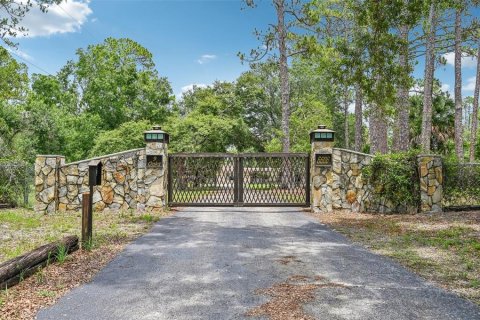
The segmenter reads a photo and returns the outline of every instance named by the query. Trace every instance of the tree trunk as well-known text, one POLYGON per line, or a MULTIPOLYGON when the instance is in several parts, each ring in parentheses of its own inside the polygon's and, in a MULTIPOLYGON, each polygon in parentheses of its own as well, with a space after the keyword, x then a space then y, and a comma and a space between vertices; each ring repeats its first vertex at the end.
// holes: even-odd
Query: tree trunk
MULTIPOLYGON (((399 87, 397 93, 397 110, 394 129, 393 148, 394 151, 404 151, 408 150, 410 146, 409 141, 409 92, 409 88, 403 82, 399 87)), ((410 68, 408 57, 409 53, 408 44, 408 36, 409 30, 407 25, 402 25, 399 29, 400 38, 404 41, 401 48, 400 47, 399 62, 400 67, 404 70, 409 70, 410 68)))
POLYGON ((68 253, 72 252, 78 249, 78 236, 67 236, 60 241, 48 244, 40 247, 30 252, 12 259, 1 264, 0 265, 0 288, 10 287, 32 274, 42 267, 55 260, 59 246, 63 246, 68 253))
POLYGON ((357 84, 355 88, 355 151, 360 152, 362 149, 362 138, 363 118, 362 101, 363 99, 361 90, 360 85, 357 84))
POLYGON ((349 87, 345 86, 344 97, 344 130, 345 148, 348 149, 349 147, 349 124, 348 119, 349 113, 348 109, 349 105, 348 100, 348 88, 349 87))
POLYGON ((455 61, 454 65, 455 71, 455 120, 454 124, 455 130, 455 148, 457 159, 463 163, 464 158, 463 143, 463 123, 462 92, 462 83, 461 62, 462 52, 461 48, 462 40, 462 28, 461 24, 462 20, 462 10, 457 8, 455 15, 455 61))
POLYGON ((474 92, 474 96, 472 109, 472 113, 471 120, 472 118, 471 131, 469 157, 469 162, 474 162, 475 158, 475 151, 477 140, 478 116, 479 97, 480 89, 480 40, 478 44, 477 55, 477 65, 476 82, 474 92))
POLYGON ((285 12, 285 5, 284 0, 275 0, 274 3, 276 10, 278 23, 277 26, 277 31, 278 43, 280 58, 279 62, 280 80, 282 115, 282 119, 281 124, 283 136, 282 139, 282 144, 283 152, 289 152, 290 148, 289 126, 290 114, 290 91, 288 74, 287 49, 286 43, 287 33, 285 27, 285 22, 284 18, 285 12))
POLYGON ((385 119, 384 113, 381 108, 375 105, 371 105, 370 119, 369 123, 370 125, 370 154, 380 153, 385 154, 388 152, 387 133, 387 122, 385 119))
POLYGON ((436 34, 437 14, 434 0, 431 2, 427 29, 426 52, 424 82, 424 93, 423 110, 422 121, 421 146, 423 151, 429 153, 431 148, 432 120, 433 90, 433 80, 435 68, 435 46, 436 34))

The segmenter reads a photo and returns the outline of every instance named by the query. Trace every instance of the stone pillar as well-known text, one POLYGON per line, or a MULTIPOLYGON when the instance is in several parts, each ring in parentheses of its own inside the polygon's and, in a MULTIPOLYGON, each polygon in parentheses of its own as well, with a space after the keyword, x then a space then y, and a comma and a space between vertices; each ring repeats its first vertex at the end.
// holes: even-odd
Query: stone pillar
POLYGON ((442 158, 437 155, 418 155, 417 160, 419 170, 420 196, 421 203, 420 208, 420 212, 440 212, 444 209, 442 208, 443 190, 443 177, 442 158))
POLYGON ((158 210, 164 208, 167 203, 168 158, 168 143, 169 141, 168 134, 161 130, 160 126, 154 126, 153 129, 145 132, 146 152, 144 180, 145 194, 145 210, 158 210))
POLYGON ((311 166, 310 170, 311 200, 311 207, 314 212, 332 212, 332 187, 333 181, 332 158, 334 138, 334 131, 326 129, 326 126, 320 125, 317 130, 312 131, 310 135, 311 141, 311 166))
POLYGON ((35 162, 35 212, 43 214, 55 213, 58 208, 58 190, 60 167, 65 164, 65 157, 57 155, 38 155, 35 162))

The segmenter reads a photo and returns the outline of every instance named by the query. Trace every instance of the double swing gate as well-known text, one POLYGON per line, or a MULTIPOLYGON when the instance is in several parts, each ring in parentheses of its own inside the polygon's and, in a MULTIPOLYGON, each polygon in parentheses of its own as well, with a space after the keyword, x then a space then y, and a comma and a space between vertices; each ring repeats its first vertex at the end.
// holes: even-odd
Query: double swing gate
POLYGON ((308 153, 229 154, 225 153, 196 153, 192 154, 178 153, 169 155, 168 197, 170 206, 298 206, 309 205, 310 201, 309 180, 310 158, 308 153))

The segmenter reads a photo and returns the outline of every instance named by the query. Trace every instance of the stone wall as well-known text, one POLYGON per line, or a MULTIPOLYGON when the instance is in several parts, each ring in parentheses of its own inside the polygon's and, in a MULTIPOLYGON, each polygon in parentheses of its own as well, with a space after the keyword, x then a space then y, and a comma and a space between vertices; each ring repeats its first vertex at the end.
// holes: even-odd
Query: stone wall
MULTIPOLYGON (((132 208, 136 209, 137 203, 141 203, 141 197, 144 187, 143 179, 145 168, 145 153, 144 149, 128 151, 120 154, 111 155, 96 159, 100 159, 103 166, 102 173, 102 182, 101 186, 95 186, 93 194, 93 206, 94 210, 100 211, 106 208, 115 210, 132 208)), ((89 191, 88 180, 88 174, 89 162, 94 159, 90 159, 65 165, 60 168, 59 187, 59 201, 58 210, 62 211, 73 210, 81 210, 82 193, 89 191)))
POLYGON ((36 197, 35 212, 55 212, 58 204, 58 184, 59 168, 65 163, 65 159, 63 156, 53 155, 40 155, 36 157, 35 166, 35 191, 36 197))
MULTIPOLYGON (((162 140, 145 138, 147 147, 66 164, 64 156, 50 155, 38 156, 35 163, 35 186, 37 203, 34 209, 40 213, 49 213, 59 211, 79 211, 82 206, 82 194, 89 191, 89 165, 100 161, 102 165, 101 185, 94 187, 92 194, 93 207, 95 211, 132 209, 137 210, 155 210, 166 206, 168 161, 168 135, 156 127, 151 131, 146 131, 145 134, 160 135, 167 138, 162 140)), ((341 209, 357 212, 380 212, 385 213, 406 211, 410 209, 400 204, 393 204, 378 190, 374 190, 362 175, 362 169, 371 163, 374 156, 349 150, 334 148, 333 132, 320 125, 318 130, 313 131, 311 137, 312 142, 310 176, 310 196, 313 211, 328 212, 341 209), (328 140, 326 133, 331 134, 328 140), (313 136, 320 133, 320 137, 313 136)), ((443 195, 442 159, 438 156, 428 155, 421 155, 417 158, 420 181, 411 182, 420 184, 421 212, 442 211, 441 203, 443 195)))
POLYGON ((165 192, 166 188, 165 183, 166 162, 162 168, 147 168, 146 159, 146 149, 142 148, 86 160, 65 164, 63 157, 39 156, 36 162, 36 212, 51 213, 57 211, 76 211, 81 210, 82 193, 89 191, 88 180, 89 163, 93 160, 100 160, 102 164, 102 185, 94 187, 93 198, 93 207, 95 211, 108 210, 133 209, 140 210, 151 210, 163 207, 166 203, 165 192))
POLYGON ((331 155, 333 150, 333 141, 331 142, 313 142, 310 157, 310 171, 311 175, 310 179, 311 193, 311 202, 312 210, 316 212, 330 212, 333 210, 332 201, 332 193, 333 173, 332 166, 325 166, 319 167, 315 165, 316 160, 315 158, 316 154, 331 155))
POLYGON ((421 212, 442 212, 443 184, 443 176, 442 157, 435 155, 418 155, 417 160, 419 170, 420 186, 420 199, 421 203, 420 208, 421 212))
POLYGON ((371 191, 369 186, 364 180, 362 176, 362 168, 370 163, 372 155, 341 149, 333 149, 332 162, 333 171, 332 194, 332 205, 333 209, 349 209, 355 212, 363 212, 370 209, 371 202, 371 191))
MULTIPOLYGON (((331 168, 329 166, 318 168, 313 164, 311 169, 312 175, 312 210, 320 212, 331 212, 334 210, 349 210, 353 212, 378 212, 382 213, 405 212, 410 208, 400 204, 394 204, 374 191, 362 174, 362 169, 371 163, 373 155, 357 152, 350 150, 335 148, 331 148, 332 161, 331 168)), ((329 147, 325 148, 325 142, 321 143, 313 143, 312 154, 312 163, 314 163, 315 153, 328 153, 329 147)))

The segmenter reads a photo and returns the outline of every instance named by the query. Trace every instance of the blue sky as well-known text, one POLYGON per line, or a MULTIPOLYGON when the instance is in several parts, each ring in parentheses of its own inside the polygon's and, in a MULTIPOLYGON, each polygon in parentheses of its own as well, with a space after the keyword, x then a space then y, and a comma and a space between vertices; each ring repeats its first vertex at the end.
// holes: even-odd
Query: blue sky
MULTIPOLYGON (((33 10, 26 19, 24 24, 31 30, 28 37, 18 39, 20 49, 15 53, 27 61, 30 72, 55 74, 69 59, 74 59, 76 49, 90 44, 102 42, 105 37, 129 37, 152 51, 158 72, 169 79, 176 96, 193 84, 207 85, 216 80, 232 80, 249 67, 240 63, 237 52, 241 51, 247 53, 259 44, 253 34, 255 28, 263 29, 270 23, 275 22, 274 10, 269 1, 261 1, 256 9, 247 8, 239 1, 232 0, 214 1, 172 1, 152 0, 147 1, 127 0, 69 0, 59 6, 53 6, 46 15, 33 10)), ((467 59, 463 68, 464 88, 464 95, 472 95, 476 64, 475 60, 467 59)), ((445 88, 452 92, 454 83, 452 66, 448 64, 436 71, 436 76, 445 84, 445 88)), ((417 77, 423 77, 423 64, 421 60, 414 71, 417 77)))

